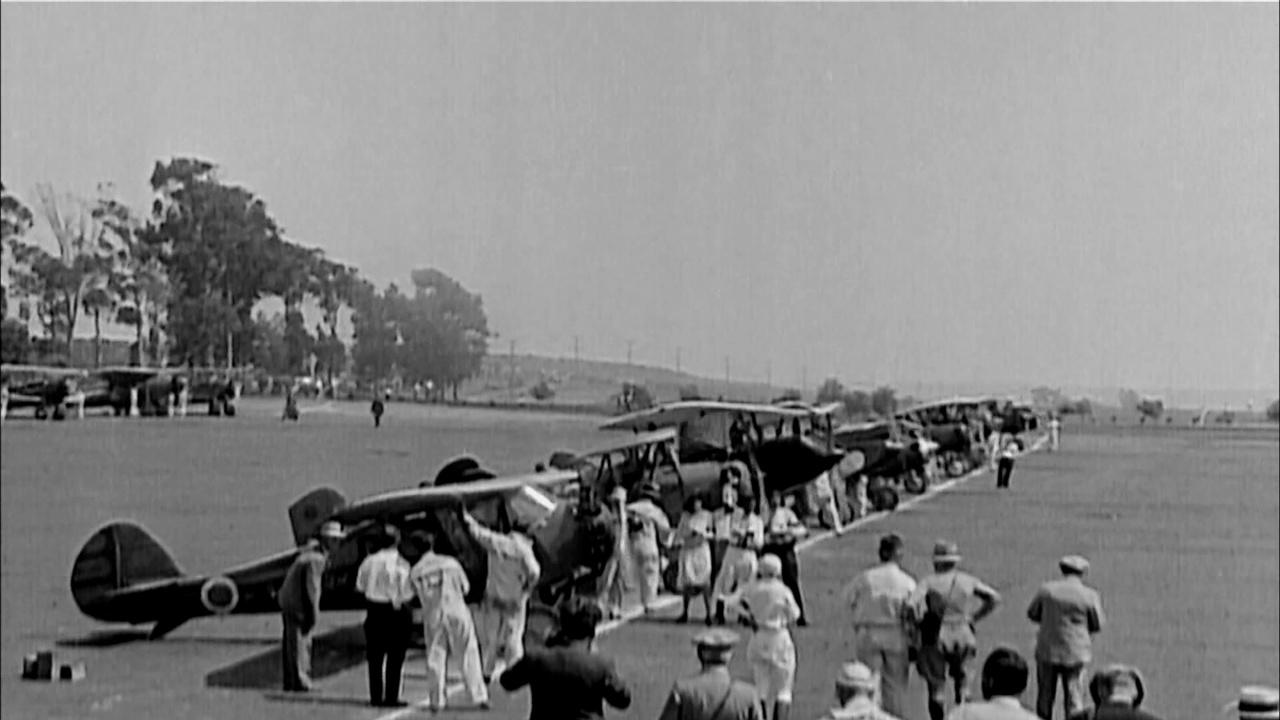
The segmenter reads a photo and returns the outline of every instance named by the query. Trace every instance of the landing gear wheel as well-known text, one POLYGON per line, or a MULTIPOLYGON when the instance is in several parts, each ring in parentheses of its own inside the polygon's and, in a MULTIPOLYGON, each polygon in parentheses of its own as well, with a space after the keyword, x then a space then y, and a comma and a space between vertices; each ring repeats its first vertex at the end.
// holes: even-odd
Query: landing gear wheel
POLYGON ((907 472, 902 479, 903 487, 908 493, 919 495, 926 491, 929 483, 927 477, 921 472, 907 472))
POLYGON ((891 512, 896 509, 899 502, 899 496, 897 491, 893 488, 886 485, 877 488, 869 492, 871 501, 875 510, 891 512))

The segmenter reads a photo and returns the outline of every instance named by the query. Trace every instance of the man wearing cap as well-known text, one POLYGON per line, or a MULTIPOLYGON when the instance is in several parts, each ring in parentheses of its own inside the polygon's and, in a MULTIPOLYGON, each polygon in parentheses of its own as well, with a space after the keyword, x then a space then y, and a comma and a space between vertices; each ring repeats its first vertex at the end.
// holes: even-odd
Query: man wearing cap
POLYGON ((878 554, 882 563, 861 573, 844 589, 843 599, 851 613, 854 636, 854 656, 879 676, 882 703, 889 713, 900 715, 907 709, 905 695, 909 679, 909 639, 905 631, 903 619, 906 607, 916 589, 916 581, 900 567, 903 554, 903 539, 894 532, 881 537, 878 554))
POLYGON ((483 708, 489 706, 488 690, 484 681, 473 619, 465 599, 470 590, 470 584, 464 569, 455 558, 434 552, 434 537, 426 533, 415 533, 413 543, 421 555, 410 571, 410 581, 421 603, 426 657, 426 676, 428 688, 428 701, 433 710, 443 709, 446 704, 446 675, 449 657, 453 658, 462 671, 463 684, 472 703, 483 708))
POLYGON ((800 618, 800 609, 791 592, 781 580, 782 563, 776 555, 766 553, 759 561, 759 579, 746 588, 733 604, 737 609, 745 610, 755 631, 748 645, 747 652, 757 690, 767 705, 772 706, 772 720, 787 720, 792 702, 796 663, 795 647, 788 626, 800 618))
POLYGON ((355 584, 356 591, 364 596, 367 614, 364 624, 369 689, 372 706, 391 707, 404 705, 399 699, 403 664, 412 627, 412 617, 409 605, 414 593, 409 579, 411 567, 399 550, 400 533, 396 527, 386 524, 375 537, 376 551, 364 558, 358 569, 355 584))
MULTIPOLYGON (((1121 664, 1112 664, 1101 669, 1094 674, 1089 683, 1089 691, 1095 705, 1093 709, 1079 711, 1073 715, 1069 716, 1069 720, 1159 720, 1156 717, 1139 709, 1144 697, 1144 687, 1141 675, 1136 668, 1121 664)), ((1247 720, 1259 720, 1254 717, 1247 720)))
POLYGON ((464 507, 462 514, 464 522, 472 536, 487 553, 488 574, 484 596, 479 609, 480 638, 484 674, 489 680, 498 675, 523 655, 523 639, 528 598, 540 578, 541 568, 536 558, 531 540, 522 533, 520 527, 507 534, 495 532, 483 526, 464 507))
POLYGON ((733 651, 739 639, 737 633, 724 629, 711 629, 696 636, 694 642, 701 669, 699 675, 677 681, 673 686, 658 720, 765 720, 763 702, 755 688, 748 684, 731 678, 728 667, 733 651))
POLYGON ((956 543, 940 540, 935 545, 932 557, 934 572, 920 580, 911 601, 911 614, 920 621, 921 643, 917 659, 917 668, 929 689, 928 707, 931 720, 943 720, 948 675, 952 681, 954 703, 962 703, 967 697, 968 665, 977 652, 974 625, 993 612, 1001 600, 1000 595, 991 587, 973 575, 960 571, 958 566, 962 558, 956 543))
POLYGON ((277 600, 282 612, 283 629, 282 662, 283 690, 287 692, 307 692, 313 687, 310 675, 312 634, 319 616, 323 573, 329 556, 343 536, 341 524, 330 521, 322 524, 317 536, 304 545, 287 571, 281 587, 277 594, 277 600))
POLYGON ((881 709, 876 701, 876 694, 880 684, 880 680, 872 669, 860 662, 844 663, 836 680, 836 696, 839 706, 829 711, 821 720, 898 720, 897 716, 881 709))
POLYGON ((1091 648, 1092 636, 1100 631, 1105 621, 1099 594, 1083 582, 1090 565, 1084 557, 1069 554, 1058 562, 1063 578, 1047 582, 1040 587, 1027 611, 1028 619, 1039 626, 1035 653, 1037 680, 1036 712, 1041 719, 1051 720, 1058 683, 1062 684, 1064 715, 1068 718, 1084 706, 1083 676, 1085 667, 1092 659, 1091 648))
POLYGON ((1228 706, 1229 710, 1234 712, 1239 720, 1280 720, 1280 691, 1274 688, 1261 686, 1247 686, 1241 689, 1239 699, 1228 706))

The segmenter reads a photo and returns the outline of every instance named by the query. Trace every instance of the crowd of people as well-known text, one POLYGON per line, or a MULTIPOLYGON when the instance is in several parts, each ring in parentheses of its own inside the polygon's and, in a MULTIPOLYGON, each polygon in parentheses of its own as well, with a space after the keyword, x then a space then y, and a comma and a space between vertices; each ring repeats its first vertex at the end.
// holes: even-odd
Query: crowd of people
MULTIPOLYGON (((430 707, 446 707, 446 667, 461 668, 467 704, 487 708, 494 681, 506 691, 531 688, 530 719, 602 718, 605 705, 625 710, 631 703, 630 689, 612 661, 595 651, 596 630, 606 617, 620 616, 625 590, 637 590, 645 614, 656 611, 665 548, 674 559, 674 583, 683 603, 677 622, 689 622, 692 602, 700 598, 706 626, 740 624, 742 631, 715 626, 694 638, 701 672, 674 684, 659 715, 662 720, 790 720, 798 653, 790 628, 806 622, 795 544, 808 532, 785 494, 770 497, 771 514, 762 515, 758 501, 744 491, 745 468, 730 467, 722 474, 715 511, 692 497, 673 530, 656 488, 641 486, 633 498, 618 487, 605 500, 618 524, 611 536, 611 555, 595 594, 577 594, 560 607, 557 630, 544 647, 524 648, 525 611, 541 573, 526 526, 499 534, 460 510, 461 523, 487 555, 488 573, 482 600, 473 613, 466 601, 471 586, 459 560, 437 552, 433 536, 417 531, 404 543, 396 527, 386 526, 357 571, 356 588, 367 600, 366 637, 370 700, 376 706, 400 706, 400 677, 413 623, 408 606, 415 598, 421 606, 430 707), (745 650, 751 681, 733 679, 728 663, 741 639, 737 632, 750 633, 745 650)), ((847 661, 834 678, 835 706, 824 719, 898 720, 907 716, 912 670, 924 681, 929 720, 1050 720, 1061 696, 1062 717, 1071 720, 1159 720, 1141 708, 1145 694, 1142 674, 1132 666, 1111 664, 1090 673, 1093 637, 1107 625, 1099 592, 1085 583, 1090 567, 1087 558, 1071 554, 1058 560, 1059 576, 1041 585, 1024 614, 1036 633, 1035 655, 1029 660, 1007 646, 988 653, 979 676, 980 699, 969 693, 978 650, 977 627, 1004 603, 998 591, 962 567, 964 558, 955 542, 938 540, 931 555, 932 572, 917 580, 902 569, 906 542, 893 532, 878 539, 878 563, 853 577, 839 595, 851 636, 847 661), (1022 705, 1034 669, 1034 711, 1022 705)), ((284 688, 297 691, 309 689, 310 636, 319 610, 320 577, 327 553, 343 530, 330 521, 296 558, 278 595, 284 618, 284 688)), ((1237 705, 1241 720, 1274 720, 1280 694, 1252 687, 1237 705)))

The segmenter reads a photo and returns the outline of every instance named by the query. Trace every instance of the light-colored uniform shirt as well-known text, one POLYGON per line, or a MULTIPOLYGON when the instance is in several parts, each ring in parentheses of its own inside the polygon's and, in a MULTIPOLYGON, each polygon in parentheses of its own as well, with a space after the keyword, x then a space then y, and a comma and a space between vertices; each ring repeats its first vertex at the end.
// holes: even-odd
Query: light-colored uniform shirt
POLYGON ((357 572, 356 589, 370 602, 391 604, 397 608, 410 601, 413 594, 412 588, 409 583, 410 565, 400 554, 396 548, 392 547, 369 555, 362 562, 357 572))
POLYGON ((946 720, 1038 720, 1036 715, 1022 707, 1017 698, 1011 697, 996 697, 987 701, 966 703, 958 706, 946 716, 946 720))
POLYGON ((829 710, 820 720, 899 720, 899 718, 884 711, 872 700, 865 696, 856 696, 842 707, 829 710))
POLYGON ((911 601, 917 612, 917 617, 922 617, 924 608, 929 604, 942 612, 942 623, 939 633, 938 646, 945 649, 972 647, 977 644, 971 626, 981 595, 988 595, 998 602, 1000 597, 995 590, 974 576, 959 570, 950 570, 932 574, 920 579, 911 601))
POLYGON ((766 527, 770 542, 787 541, 788 538, 797 539, 805 534, 805 528, 794 511, 790 507, 782 506, 773 510, 766 527))
POLYGON ((763 704, 755 688, 747 683, 734 680, 724 666, 708 669, 696 676, 677 681, 671 691, 658 720, 765 720, 763 704))
POLYGON ((640 557, 657 558, 659 554, 660 536, 664 537, 671 532, 670 524, 665 515, 653 502, 647 499, 641 499, 629 505, 627 509, 629 514, 629 528, 639 528, 628 533, 633 552, 640 557))
POLYGON ((742 593, 739 604, 749 610, 759 629, 775 631, 782 630, 800 618, 800 609, 790 590, 778 578, 760 579, 748 586, 742 593))
POLYGON ((527 596, 537 584, 541 571, 531 541, 518 533, 507 534, 497 533, 485 527, 467 515, 468 528, 477 541, 488 553, 488 575, 485 591, 486 597, 508 604, 523 603, 527 596))
POLYGON ((732 539, 733 531, 736 520, 744 514, 742 508, 732 507, 722 507, 713 512, 713 539, 719 541, 729 541, 732 539))
POLYGON ((759 515, 742 513, 734 521, 730 537, 731 546, 746 549, 758 550, 762 547, 764 540, 764 521, 759 515))
POLYGON ((862 627, 887 628, 901 631, 904 606, 908 603, 917 586, 916 581, 894 562, 886 562, 858 574, 844 589, 843 598, 852 615, 852 624, 855 629, 862 627))
POLYGON ((431 625, 438 623, 444 615, 450 613, 468 613, 465 599, 470 590, 469 580, 461 564, 453 557, 430 552, 423 555, 410 571, 410 580, 422 606, 424 624, 431 625))
POLYGON ((1105 620, 1099 594, 1076 576, 1069 576, 1048 582, 1040 587, 1027 612, 1029 620, 1039 624, 1035 656, 1038 661, 1062 665, 1088 664, 1092 659, 1092 634, 1099 632, 1105 620))

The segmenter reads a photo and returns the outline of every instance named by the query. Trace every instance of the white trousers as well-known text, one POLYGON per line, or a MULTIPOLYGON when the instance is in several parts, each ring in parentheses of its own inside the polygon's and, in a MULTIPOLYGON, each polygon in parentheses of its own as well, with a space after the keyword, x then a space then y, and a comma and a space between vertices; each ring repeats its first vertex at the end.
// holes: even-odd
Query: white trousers
POLYGON ((472 704, 488 703, 488 690, 484 682, 477 638, 470 611, 464 606, 460 609, 455 609, 441 614, 435 623, 424 622, 424 636, 426 652, 426 676, 428 687, 428 699, 433 707, 444 707, 447 699, 446 691, 448 662, 451 657, 463 673, 463 683, 472 704))
POLYGON ((658 598, 661 578, 661 568, 659 556, 646 553, 639 553, 632 551, 630 564, 638 587, 643 610, 648 610, 658 598))
POLYGON ((523 636, 525 628, 527 598, 520 601, 516 607, 510 607, 486 598, 477 609, 476 614, 482 660, 483 674, 492 678, 498 675, 523 655, 523 636))
POLYGON ((791 703, 796 669, 796 657, 795 648, 789 631, 762 629, 754 634, 748 645, 747 653, 757 691, 768 706, 778 703, 791 703))
POLYGON ((758 557, 754 550, 730 546, 726 550, 714 587, 714 596, 717 601, 725 601, 739 592, 749 583, 753 580, 758 568, 758 557))

